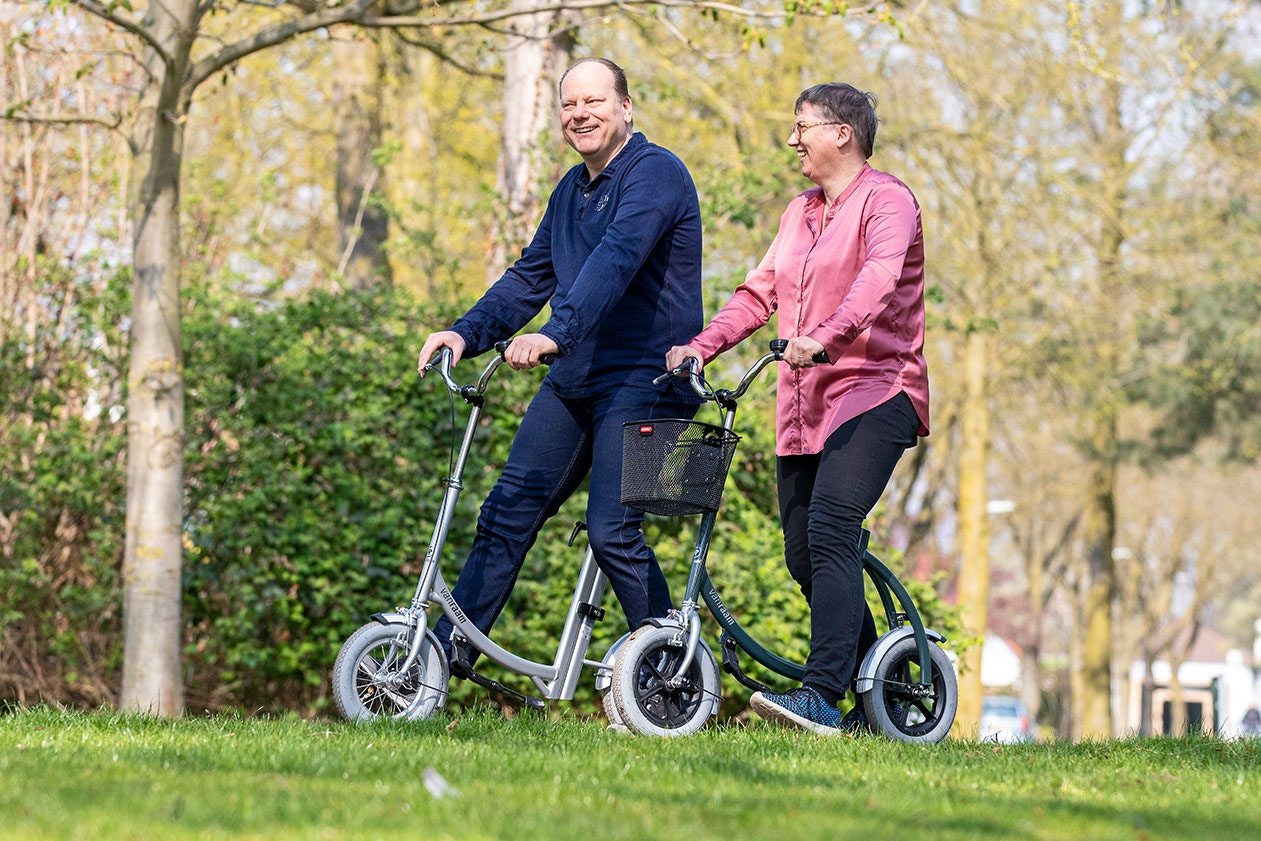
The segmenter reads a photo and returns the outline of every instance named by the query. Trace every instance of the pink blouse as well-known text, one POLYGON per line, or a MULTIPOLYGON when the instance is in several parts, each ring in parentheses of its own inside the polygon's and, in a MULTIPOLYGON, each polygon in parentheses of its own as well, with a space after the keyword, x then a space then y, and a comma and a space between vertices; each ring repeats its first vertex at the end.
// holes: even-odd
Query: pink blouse
POLYGON ((780 364, 777 403, 777 451, 779 455, 819 454, 827 438, 844 423, 905 390, 920 420, 919 435, 928 435, 928 379, 924 353, 924 250, 919 207, 909 188, 894 176, 865 166, 827 211, 827 223, 819 234, 824 191, 816 187, 795 197, 781 217, 778 233, 765 256, 707 327, 688 344, 700 351, 706 363, 749 336, 779 310, 779 337, 792 338, 805 334, 823 344, 832 362, 800 370, 780 364))

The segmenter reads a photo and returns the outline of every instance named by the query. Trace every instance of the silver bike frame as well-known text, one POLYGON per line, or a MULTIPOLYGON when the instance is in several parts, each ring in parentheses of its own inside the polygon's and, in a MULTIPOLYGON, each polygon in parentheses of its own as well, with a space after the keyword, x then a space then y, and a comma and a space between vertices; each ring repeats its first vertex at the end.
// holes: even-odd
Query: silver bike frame
POLYGON ((591 549, 587 549, 552 664, 543 664, 514 655, 494 642, 474 625, 457 602, 441 576, 439 563, 463 485, 461 481, 482 411, 484 393, 491 377, 503 361, 502 352, 496 354, 482 372, 476 385, 459 385, 451 376, 451 349, 443 347, 436 361, 426 364, 426 370, 438 370, 448 390, 463 399, 471 408, 465 431, 451 475, 444 483, 446 488, 410 607, 382 616, 387 621, 405 623, 410 627, 412 640, 406 660, 397 671, 406 675, 420 655, 430 606, 435 601, 454 626, 457 633, 493 662, 513 672, 529 677, 546 700, 572 700, 584 664, 599 670, 608 670, 607 664, 586 659, 598 607, 608 581, 598 567, 591 549))

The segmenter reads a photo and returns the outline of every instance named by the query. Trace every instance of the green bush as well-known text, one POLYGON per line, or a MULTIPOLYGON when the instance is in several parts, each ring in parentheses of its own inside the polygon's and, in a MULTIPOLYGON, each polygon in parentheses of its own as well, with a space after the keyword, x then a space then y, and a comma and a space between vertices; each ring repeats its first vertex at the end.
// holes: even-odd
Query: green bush
POLYGON ((121 647, 120 567, 123 547, 126 431, 118 407, 124 401, 125 341, 121 326, 130 279, 124 271, 101 285, 67 276, 64 268, 50 262, 40 265, 38 295, 64 301, 61 322, 41 320, 32 325, 33 334, 9 335, 0 346, 0 699, 31 703, 40 699, 92 707, 112 700, 121 647))
MULTIPOLYGON (((187 291, 183 338, 186 382, 185 669, 190 709, 327 711, 329 671, 342 641, 372 613, 408 603, 428 544, 452 453, 467 417, 467 406, 452 402, 437 379, 417 380, 415 355, 426 333, 450 325, 457 311, 421 305, 402 290, 312 295, 281 301, 253 300, 198 285, 187 291)), ((122 382, 125 363, 120 328, 128 278, 120 277, 100 295, 81 299, 82 323, 56 378, 20 379, 25 347, 11 341, 2 348, 6 423, 1 442, 0 509, 15 523, 0 565, 2 637, 0 699, 45 700, 91 705, 110 701, 119 669, 125 437, 118 392, 91 422, 83 418, 83 394, 106 394, 104 382, 122 382)), ((784 566, 774 493, 770 382, 741 412, 741 444, 711 548, 709 569, 727 604, 768 647, 800 661, 807 651, 809 614, 784 566)), ((574 520, 581 519, 587 496, 581 488, 541 534, 495 631, 495 640, 524 657, 550 662, 586 544, 566 545, 574 520)), ((471 542, 479 504, 499 474, 519 419, 544 373, 501 370, 491 384, 441 568, 451 584, 471 542)), ((646 530, 678 598, 684 589, 698 517, 679 519, 649 518, 646 530)), ((627 628, 611 592, 589 656, 599 657, 627 628)), ((931 585, 911 585, 928 622, 949 631, 954 625, 931 585)), ((481 689, 456 683, 453 704, 481 695, 481 689)), ((458 377, 471 381, 485 358, 461 363, 458 377)), ((592 681, 586 680, 576 703, 594 711, 592 681)), ((739 713, 745 693, 739 691, 724 710, 739 713)), ((528 681, 507 676, 506 683, 528 690, 528 681)), ((711 619, 706 638, 717 638, 711 619)))

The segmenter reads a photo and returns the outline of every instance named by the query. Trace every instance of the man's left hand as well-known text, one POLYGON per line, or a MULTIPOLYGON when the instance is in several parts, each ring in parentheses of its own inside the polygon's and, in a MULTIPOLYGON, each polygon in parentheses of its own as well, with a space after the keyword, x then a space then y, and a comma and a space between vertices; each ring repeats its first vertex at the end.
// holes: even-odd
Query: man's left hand
POLYGON ((547 354, 559 354, 559 348, 554 340, 541 333, 522 334, 514 338, 504 354, 504 359, 513 368, 517 370, 524 370, 533 368, 540 364, 540 357, 547 354))

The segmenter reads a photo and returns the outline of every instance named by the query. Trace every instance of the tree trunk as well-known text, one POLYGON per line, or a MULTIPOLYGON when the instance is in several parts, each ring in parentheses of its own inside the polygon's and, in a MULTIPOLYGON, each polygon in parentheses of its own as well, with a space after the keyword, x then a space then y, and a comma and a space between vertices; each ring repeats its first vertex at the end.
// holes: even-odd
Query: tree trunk
POLYGON ((1083 527, 1087 557, 1082 654, 1081 694, 1077 720, 1079 738, 1110 738, 1114 735, 1111 706, 1112 664, 1112 611, 1115 595, 1115 569, 1112 555, 1116 530, 1116 462, 1117 420, 1115 407, 1101 404, 1095 412, 1091 442, 1094 455, 1083 527))
POLYGON ((135 237, 131 350, 128 377, 128 474, 124 579, 124 661, 120 708, 176 717, 182 712, 184 700, 180 660, 182 629, 180 622, 184 397, 181 353, 178 227, 180 171, 188 96, 181 84, 187 73, 191 34, 195 31, 196 3, 191 0, 173 0, 145 21, 172 60, 168 66, 150 49, 145 53, 152 86, 142 102, 143 121, 134 148, 141 151, 136 170, 144 174, 135 207, 135 237))
POLYGON ((1169 659, 1170 674, 1169 687, 1170 718, 1169 735, 1183 737, 1189 735, 1187 711, 1183 695, 1183 686, 1179 675, 1181 660, 1177 660, 1171 655, 1169 659))
MULTIPOLYGON (((987 382, 990 334, 981 328, 974 328, 967 335, 965 351, 964 370, 966 396, 962 410, 962 437, 960 461, 959 518, 962 563, 958 581, 958 603, 962 611, 963 624, 968 635, 983 640, 987 625, 987 610, 989 590, 989 529, 987 507, 987 470, 989 446, 989 419, 987 382)), ((957 731, 965 735, 978 732, 981 712, 983 689, 981 682, 981 645, 969 649, 962 658, 959 680, 959 698, 956 720, 957 731)))
POLYGON ((382 96, 385 56, 381 40, 386 34, 355 33, 351 36, 335 39, 332 46, 334 65, 338 68, 334 85, 337 134, 336 145, 336 195, 338 215, 338 271, 348 288, 359 289, 392 282, 392 272, 386 251, 388 235, 388 212, 373 199, 384 194, 383 169, 374 158, 374 152, 381 147, 383 132, 382 96))
MULTIPOLYGON (((504 52, 503 133, 488 261, 487 283, 493 283, 528 242, 541 216, 542 200, 540 186, 549 145, 556 143, 553 133, 557 120, 559 75, 568 66, 574 39, 568 32, 548 38, 548 33, 560 25, 563 13, 543 12, 513 18, 508 26, 512 32, 504 52)), ((538 5, 537 0, 513 0, 512 8, 531 8, 538 5)))
POLYGON ((1149 737, 1153 735, 1152 719, 1153 715, 1152 703, 1155 683, 1152 673, 1152 653, 1144 647, 1142 654, 1143 666, 1143 673, 1140 700, 1140 717, 1138 734, 1142 737, 1149 737))

